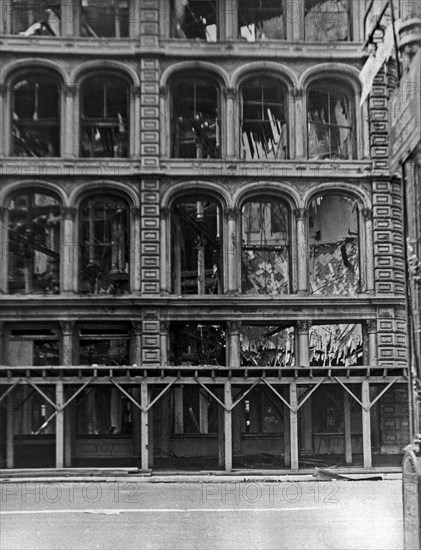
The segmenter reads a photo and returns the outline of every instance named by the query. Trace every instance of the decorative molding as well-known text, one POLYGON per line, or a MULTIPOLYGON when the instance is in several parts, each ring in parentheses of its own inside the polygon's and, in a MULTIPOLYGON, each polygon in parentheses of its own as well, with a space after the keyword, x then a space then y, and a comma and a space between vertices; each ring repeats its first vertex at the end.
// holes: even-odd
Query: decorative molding
POLYGON ((70 220, 74 221, 75 217, 76 217, 77 209, 73 207, 62 207, 60 210, 61 213, 64 219, 70 220))
POLYGON ((229 208, 225 210, 225 215, 228 220, 237 220, 239 216, 239 212, 240 213, 238 208, 229 208))
POLYGON ((163 220, 167 221, 169 218, 171 210, 169 207, 161 207, 160 210, 160 216, 163 220))
POLYGON ((241 322, 239 321, 227 321, 227 327, 228 335, 238 333, 240 329, 241 325, 241 322))
POLYGON ((130 88, 130 93, 133 99, 140 99, 141 95, 141 87, 138 85, 132 85, 130 88))
POLYGON ((365 221, 372 221, 373 217, 373 213, 371 209, 367 208, 365 208, 362 210, 362 214, 363 216, 365 221))
POLYGON ((307 218, 309 214, 309 210, 304 208, 294 209, 294 213, 297 219, 298 220, 307 218))
POLYGON ((367 332, 370 334, 376 333, 377 331, 377 321, 375 320, 367 320, 366 322, 367 332))
POLYGON ((229 99, 236 100, 238 94, 238 90, 234 88, 227 88, 224 90, 226 99, 229 99))
POLYGON ((59 323, 62 335, 62 336, 66 336, 70 337, 74 335, 74 331, 75 323, 74 321, 60 321, 59 323))
POLYGON ((297 330, 298 334, 308 334, 310 330, 311 324, 311 322, 309 321, 298 321, 296 327, 297 325, 297 330))
POLYGON ((73 99, 76 95, 78 91, 78 86, 74 84, 66 84, 63 89, 64 95, 70 99, 73 99))
POLYGON ((140 220, 141 218, 141 209, 136 207, 132 207, 130 210, 130 213, 133 219, 136 220, 140 220))

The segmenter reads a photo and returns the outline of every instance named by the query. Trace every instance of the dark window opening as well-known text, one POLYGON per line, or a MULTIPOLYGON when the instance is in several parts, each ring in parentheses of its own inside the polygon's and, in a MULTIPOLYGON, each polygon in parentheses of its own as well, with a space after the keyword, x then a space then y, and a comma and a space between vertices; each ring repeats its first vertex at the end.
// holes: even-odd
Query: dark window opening
POLYGON ((204 323, 186 323, 172 322, 170 330, 170 345, 169 356, 171 365, 226 365, 225 350, 225 331, 222 326, 216 324, 204 323))
POLYGON ((32 157, 56 157, 60 155, 60 98, 58 84, 49 76, 21 78, 13 84, 12 142, 12 155, 32 157))
POLYGON ((13 0, 12 9, 12 33, 24 36, 45 36, 49 37, 61 35, 61 6, 59 1, 43 0, 13 0))
POLYGON ((293 366, 295 363, 295 345, 294 340, 295 336, 294 327, 287 327, 276 325, 250 325, 242 324, 240 328, 241 362, 241 366, 267 366, 276 367, 293 366))
POLYGON ((113 37, 117 38, 129 36, 129 0, 81 0, 80 30, 80 35, 86 37, 113 37))
POLYGON ((176 294, 217 294, 222 292, 221 225, 221 214, 219 206, 211 200, 185 200, 181 199, 174 204, 171 211, 172 257, 172 291, 176 294))
POLYGON ((328 41, 347 41, 351 39, 351 19, 350 15, 351 3, 347 0, 305 0, 305 39, 309 41, 325 42, 328 41))
POLYGON ((309 341, 310 343, 310 366, 341 366, 364 365, 362 328, 360 324, 337 324, 335 325, 312 325, 310 329, 309 341))
POLYGON ((247 202, 242 209, 242 292, 246 294, 264 294, 277 295, 290 293, 290 288, 289 213, 287 208, 281 201, 274 199, 247 202))
MULTIPOLYGON (((244 434, 270 434, 280 436, 284 431, 284 406, 281 400, 273 393, 271 389, 264 387, 255 387, 247 396, 240 405, 242 409, 242 415, 241 432, 244 434)), ((287 393, 280 386, 276 389, 281 395, 287 393)), ((284 399, 288 400, 288 396, 284 395, 284 399)))
POLYGON ((201 39, 210 42, 214 42, 218 39, 219 13, 219 0, 172 0, 172 36, 176 38, 197 39, 201 39))
POLYGON ((275 81, 259 79, 246 83, 242 88, 242 111, 241 134, 241 158, 246 160, 257 159, 283 159, 288 158, 288 138, 284 92, 282 86, 275 81))
POLYGON ((129 87, 124 80, 114 77, 100 77, 87 80, 83 84, 81 93, 82 101, 82 131, 81 152, 83 157, 127 157, 129 146, 129 87))
POLYGON ((355 158, 356 150, 354 124, 354 107, 350 92, 335 83, 327 82, 311 86, 308 95, 307 115, 308 119, 308 156, 312 159, 351 159, 355 158))
MULTIPOLYGON (((91 387, 84 390, 76 401, 76 423, 78 436, 96 435, 103 436, 123 435, 132 436, 132 402, 116 387, 104 387, 91 387)), ((130 395, 134 390, 130 387, 124 388, 130 395)))
POLYGON ((185 385, 180 387, 176 387, 171 393, 171 400, 173 416, 173 425, 172 430, 173 434, 216 434, 218 431, 218 405, 215 399, 205 390, 197 386, 185 385))
POLYGON ((99 198, 90 198, 83 202, 80 211, 80 289, 81 293, 102 294, 125 294, 129 292, 129 265, 130 261, 129 224, 129 209, 126 202, 110 195, 99 198))
POLYGON ((59 293, 60 252, 60 226, 61 222, 60 203, 52 196, 36 193, 25 193, 11 200, 8 210, 8 293, 59 293))
POLYGON ((187 81, 179 82, 173 87, 172 108, 172 157, 177 158, 196 158, 200 159, 215 158, 220 158, 220 120, 218 87, 211 81, 187 81))
POLYGON ((239 0, 238 16, 239 18, 239 31, 240 37, 250 42, 265 40, 276 40, 285 39, 284 0, 239 0))

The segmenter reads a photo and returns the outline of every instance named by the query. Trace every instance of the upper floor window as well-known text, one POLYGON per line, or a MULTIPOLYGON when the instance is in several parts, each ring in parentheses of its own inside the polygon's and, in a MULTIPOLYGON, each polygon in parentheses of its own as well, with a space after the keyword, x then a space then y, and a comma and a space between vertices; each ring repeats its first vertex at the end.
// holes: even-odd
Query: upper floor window
POLYGON ((311 85, 308 92, 307 101, 308 135, 308 157, 314 159, 334 158, 339 159, 354 159, 356 154, 355 139, 354 102, 350 90, 334 81, 324 81, 311 85))
POLYGON ((202 39, 210 42, 214 42, 218 39, 219 23, 219 0, 172 0, 171 6, 172 36, 176 38, 197 39, 202 39))
POLYGON ((172 115, 171 124, 172 156, 176 158, 196 158, 200 159, 215 158, 220 158, 220 122, 219 89, 216 83, 208 78, 201 79, 179 79, 172 88, 172 115))
POLYGON ((56 157, 60 155, 60 99, 59 88, 56 80, 47 74, 38 76, 23 76, 15 80, 12 85, 13 100, 12 105, 12 155, 19 156, 42 157, 56 157))
POLYGON ((350 5, 352 3, 348 0, 305 0, 304 8, 305 16, 305 39, 308 41, 318 41, 322 42, 331 41, 346 41, 351 39, 351 30, 350 5))
POLYGON ((267 294, 271 295, 286 294, 290 292, 290 288, 289 213, 286 205, 279 200, 274 198, 248 201, 242 208, 242 292, 248 294, 267 294))
POLYGON ((238 10, 239 32, 240 37, 250 42, 262 40, 274 40, 285 39, 285 23, 284 0, 239 0, 238 10))
POLYGON ((129 208, 125 201, 112 195, 91 196, 83 202, 80 208, 80 225, 79 232, 80 254, 80 291, 84 293, 99 294, 121 294, 129 292, 129 264, 130 260, 129 253, 130 249, 129 230, 129 208))
POLYGON ((61 222, 60 203, 51 195, 33 192, 25 192, 14 197, 10 202, 8 209, 8 293, 59 293, 60 251, 60 226, 61 222))
POLYGON ((13 0, 12 7, 12 33, 24 36, 61 36, 61 4, 60 0, 13 0))
POLYGON ((241 158, 246 160, 257 159, 283 159, 288 158, 288 143, 285 98, 284 88, 278 82, 268 79, 259 78, 249 81, 242 86, 242 109, 241 132, 241 158))
POLYGON ((80 8, 80 36, 93 37, 113 37, 117 38, 129 36, 129 0, 81 0, 80 8))
POLYGON ((113 76, 101 76, 87 79, 83 82, 81 90, 81 152, 83 157, 127 157, 129 146, 129 87, 126 81, 121 78, 113 76))

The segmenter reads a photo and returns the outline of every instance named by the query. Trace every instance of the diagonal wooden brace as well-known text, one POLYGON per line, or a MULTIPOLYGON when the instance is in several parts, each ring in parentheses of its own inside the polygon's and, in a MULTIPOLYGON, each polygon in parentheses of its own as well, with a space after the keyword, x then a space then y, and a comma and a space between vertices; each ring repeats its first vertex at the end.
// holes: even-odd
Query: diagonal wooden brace
POLYGON ((297 405, 297 407, 292 407, 284 397, 264 378, 262 378, 263 381, 273 392, 293 413, 297 413, 298 411, 316 390, 327 378, 327 377, 315 384, 311 389, 305 396, 297 405))
POLYGON ((48 396, 35 384, 28 378, 25 378, 25 381, 35 389, 52 407, 57 410, 58 412, 59 408, 54 401, 51 400, 49 396, 48 396))
POLYGON ((177 378, 176 378, 170 382, 155 398, 146 408, 145 412, 149 411, 161 397, 165 396, 164 395, 169 389, 177 380, 177 378))
POLYGON ((226 409, 228 412, 233 410, 254 388, 256 386, 263 380, 263 377, 261 377, 237 399, 235 401, 232 405, 232 406, 226 409))
POLYGON ((327 378, 326 376, 325 378, 312 387, 310 391, 305 395, 303 399, 301 399, 297 405, 295 413, 296 412, 297 412, 311 396, 321 384, 323 384, 327 378))
POLYGON ((288 402, 265 378, 263 378, 263 381, 272 391, 290 410, 292 412, 296 412, 295 408, 291 406, 288 402))
POLYGON ((113 378, 109 377, 109 381, 115 385, 120 391, 124 395, 142 412, 146 412, 146 411, 136 399, 116 382, 113 378))
POLYGON ((370 404, 367 410, 371 409, 371 408, 386 392, 399 378, 400 377, 397 377, 389 383, 375 398, 370 404))
POLYGON ((224 408, 225 410, 229 412, 229 410, 221 400, 209 389, 198 379, 196 379, 196 381, 207 393, 212 396, 214 400, 218 402, 220 406, 224 408))
POLYGON ((21 379, 18 379, 15 383, 6 390, 0 397, 0 404, 8 394, 20 383, 21 379))

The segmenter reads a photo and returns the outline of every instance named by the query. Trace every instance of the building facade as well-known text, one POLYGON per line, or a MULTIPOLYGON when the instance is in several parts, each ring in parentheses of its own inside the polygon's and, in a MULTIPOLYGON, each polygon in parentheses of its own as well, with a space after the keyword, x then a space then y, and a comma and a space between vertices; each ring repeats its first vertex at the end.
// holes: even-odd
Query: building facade
POLYGON ((1 128, 1 259, 0 456, 3 467, 135 466, 140 468, 304 470, 319 465, 372 468, 398 465, 410 435, 401 181, 390 178, 388 155, 388 97, 397 75, 386 69, 377 74, 369 99, 360 106, 361 86, 358 77, 367 57, 364 47, 369 2, 293 0, 139 0, 7 0, 2 3, 1 128))

